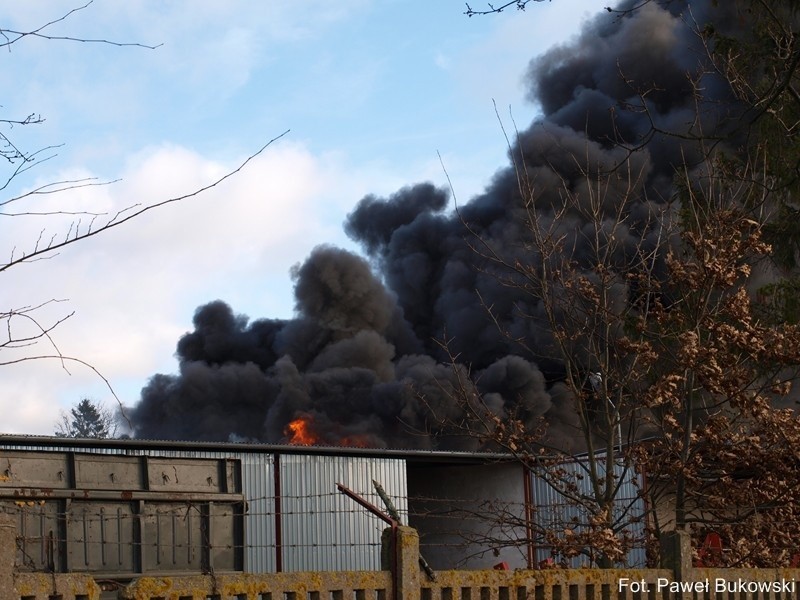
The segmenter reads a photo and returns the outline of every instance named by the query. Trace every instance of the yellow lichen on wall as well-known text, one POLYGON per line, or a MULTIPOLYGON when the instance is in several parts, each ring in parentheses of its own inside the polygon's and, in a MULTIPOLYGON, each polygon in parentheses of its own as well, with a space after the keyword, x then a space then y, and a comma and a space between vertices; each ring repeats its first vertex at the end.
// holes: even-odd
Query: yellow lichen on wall
POLYGON ((46 600, 55 595, 61 595, 64 600, 71 600, 78 596, 84 596, 90 600, 99 600, 101 590, 91 575, 82 574, 56 574, 34 573, 19 573, 14 576, 15 588, 20 597, 29 596, 46 600))
POLYGON ((388 599, 391 588, 391 579, 388 573, 382 572, 303 572, 297 573, 249 574, 242 573, 211 576, 141 577, 130 584, 121 592, 120 597, 125 600, 150 600, 154 598, 163 598, 167 600, 177 600, 188 597, 203 600, 210 596, 218 595, 222 598, 234 598, 243 595, 249 599, 260 599, 262 594, 270 593, 274 599, 282 599, 286 593, 294 593, 297 600, 306 600, 312 592, 318 592, 321 599, 330 597, 331 591, 341 591, 344 598, 351 598, 354 590, 370 590, 374 591, 381 590, 388 599))

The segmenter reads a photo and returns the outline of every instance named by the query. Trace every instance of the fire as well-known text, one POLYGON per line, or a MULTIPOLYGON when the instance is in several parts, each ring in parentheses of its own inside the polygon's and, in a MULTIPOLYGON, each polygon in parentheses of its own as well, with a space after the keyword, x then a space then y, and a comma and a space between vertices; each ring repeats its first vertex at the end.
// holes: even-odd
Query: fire
POLYGON ((341 438, 336 445, 345 447, 366 448, 374 447, 370 436, 354 434, 341 438))
POLYGON ((358 434, 341 435, 341 432, 330 432, 326 435, 320 435, 315 428, 313 415, 303 414, 288 423, 284 431, 288 443, 292 445, 326 445, 346 447, 368 448, 376 446, 373 439, 370 435, 358 434))
POLYGON ((313 423, 311 417, 307 416, 301 416, 289 423, 283 433, 289 438, 288 443, 294 445, 314 445, 319 443, 319 439, 313 430, 313 423))

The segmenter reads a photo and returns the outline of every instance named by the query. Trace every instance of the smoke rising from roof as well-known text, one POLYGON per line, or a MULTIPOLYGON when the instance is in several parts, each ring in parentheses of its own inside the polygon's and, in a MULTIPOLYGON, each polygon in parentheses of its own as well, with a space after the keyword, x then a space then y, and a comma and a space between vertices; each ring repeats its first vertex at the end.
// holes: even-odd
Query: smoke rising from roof
MULTIPOLYGON (((346 443, 382 447, 476 449, 480 442, 455 435, 445 423, 461 421, 465 415, 451 396, 469 370, 477 390, 498 414, 515 414, 532 427, 543 417, 549 423, 549 435, 569 440, 574 417, 569 394, 558 381, 562 366, 548 349, 552 341, 535 300, 501 284, 475 252, 464 224, 510 259, 530 260, 530 249, 524 248, 526 218, 514 168, 500 169, 483 193, 461 207, 457 215, 447 210, 448 192, 425 183, 404 188, 384 199, 369 195, 359 202, 344 224, 347 234, 362 245, 366 259, 337 248, 319 246, 295 273, 296 318, 289 320, 247 319, 219 300, 197 308, 193 330, 178 341, 179 374, 154 376, 129 414, 137 437, 169 439, 286 441, 288 423, 306 418, 320 444, 346 443), (446 338, 458 364, 454 366, 440 342, 446 338), (492 306, 497 322, 487 317, 486 306, 492 306)), ((730 21, 722 8, 711 8, 711 3, 649 2, 623 15, 604 13, 588 24, 575 42, 555 48, 530 64, 530 98, 542 107, 543 116, 520 134, 512 155, 524 157, 526 175, 537 182, 536 212, 546 221, 562 203, 560 192, 565 187, 580 198, 587 183, 585 169, 600 171, 629 160, 634 171, 644 174, 633 191, 639 200, 631 210, 631 227, 646 223, 657 236, 654 207, 670 198, 675 166, 701 157, 693 143, 659 132, 711 131, 735 108, 723 85, 711 75, 703 77, 704 96, 700 104, 686 74, 697 72, 701 49, 691 23, 703 23, 711 14, 718 29, 730 21)), ((612 211, 618 198, 631 193, 628 180, 606 192, 606 209, 612 211)), ((569 231, 578 263, 583 259, 578 215, 569 231)), ((642 231, 631 231, 631 245, 639 241, 642 231)))

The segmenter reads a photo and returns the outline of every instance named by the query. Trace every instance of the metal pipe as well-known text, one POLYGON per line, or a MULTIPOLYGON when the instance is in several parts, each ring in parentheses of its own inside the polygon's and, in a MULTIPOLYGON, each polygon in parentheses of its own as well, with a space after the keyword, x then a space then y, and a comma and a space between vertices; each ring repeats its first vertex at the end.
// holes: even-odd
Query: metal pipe
POLYGON ((336 486, 339 491, 352 499, 366 509, 383 520, 388 524, 394 528, 398 526, 399 522, 385 513, 379 508, 370 502, 340 483, 337 483, 336 486))

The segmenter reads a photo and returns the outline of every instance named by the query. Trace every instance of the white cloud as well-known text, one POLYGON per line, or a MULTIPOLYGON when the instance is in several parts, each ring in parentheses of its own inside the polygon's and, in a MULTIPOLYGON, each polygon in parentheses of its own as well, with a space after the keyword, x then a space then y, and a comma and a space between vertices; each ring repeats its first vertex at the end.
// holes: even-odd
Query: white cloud
MULTIPOLYGON (((59 416, 59 408, 52 403, 52 389, 49 382, 54 379, 42 377, 42 367, 38 365, 14 366, 11 378, 5 373, 0 386, 0 415, 2 413, 0 430, 4 433, 29 433, 52 434, 54 425, 59 416)), ((1 367, 8 370, 13 368, 1 367)), ((49 366, 44 369, 50 371, 49 366)))
MULTIPOLYGON (((202 195, 158 209, 116 229, 71 246, 54 259, 15 267, 3 274, 2 306, 19 307, 56 298, 69 300, 44 307, 37 315, 44 327, 72 312, 76 313, 55 329, 52 336, 62 352, 94 365, 117 388, 124 403, 133 404, 141 387, 156 371, 173 372, 176 366, 172 354, 179 336, 191 328, 191 316, 196 306, 219 297, 253 318, 291 316, 292 305, 289 267, 303 260, 318 242, 345 243, 341 228, 347 209, 367 191, 385 191, 404 180, 404 175, 387 176, 379 167, 352 168, 340 154, 313 155, 302 144, 283 141, 272 147, 229 180, 202 195)), ((43 199, 40 210, 62 208, 112 212, 138 202, 148 203, 202 187, 231 169, 234 164, 221 164, 185 148, 167 144, 144 149, 129 159, 120 183, 105 187, 74 190, 43 199)), ((108 402, 110 394, 91 369, 68 363, 69 375, 53 360, 4 367, 0 386, 0 408, 9 417, 0 423, 0 430, 49 433, 60 411, 87 394, 108 402)), ((12 223, 19 243, 33 240, 42 226, 36 217, 25 224, 0 221, 2 239, 8 239, 12 223)), ((69 226, 67 217, 49 226, 48 231, 63 233, 69 226)), ((53 353, 53 349, 43 343, 22 353, 53 353)), ((63 177, 87 176, 87 171, 72 170, 63 177)), ((3 349, 0 360, 7 360, 12 354, 3 349)))
POLYGON ((557 2, 538 3, 527 11, 508 11, 496 16, 496 25, 489 35, 470 47, 458 62, 457 73, 466 96, 485 104, 491 98, 496 99, 499 105, 506 106, 510 103, 521 105, 526 92, 523 76, 531 59, 545 51, 556 43, 561 42, 577 33, 585 20, 598 11, 598 6, 586 0, 561 0, 557 2))

